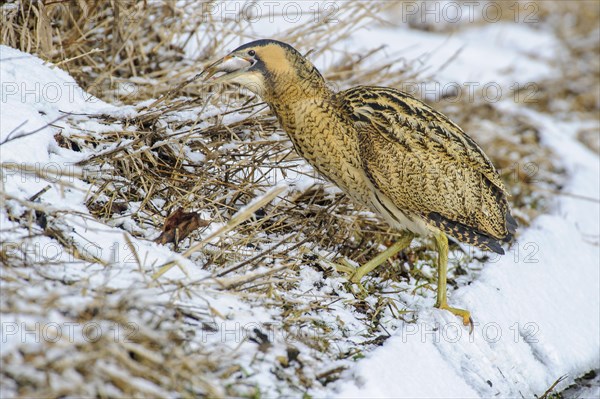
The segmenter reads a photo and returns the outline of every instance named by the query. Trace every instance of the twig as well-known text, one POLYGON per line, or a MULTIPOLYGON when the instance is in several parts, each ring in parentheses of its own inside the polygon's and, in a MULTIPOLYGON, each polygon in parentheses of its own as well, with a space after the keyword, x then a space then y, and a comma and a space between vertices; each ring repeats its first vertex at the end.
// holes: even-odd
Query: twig
POLYGON ((28 120, 25 121, 13 129, 7 136, 4 140, 0 142, 0 146, 9 142, 22 138, 30 136, 39 132, 70 115, 69 113, 61 116, 41 127, 33 131, 20 134, 18 136, 12 137, 13 134, 20 128, 26 124, 28 120))
POLYGON ((147 109, 151 109, 155 107, 169 98, 175 93, 179 92, 184 87, 198 79, 202 74, 202 71, 191 78, 181 83, 173 89, 169 91, 165 94, 160 97, 147 107, 145 108, 147 109))
POLYGON ((51 187, 51 185, 48 185, 30 197, 28 200, 32 202, 36 201, 42 195, 48 191, 51 187))
POLYGON ((545 393, 538 398, 540 399, 547 399, 549 395, 553 392, 555 387, 561 382, 565 380, 567 377, 567 375, 564 375, 560 377, 545 391, 545 393))

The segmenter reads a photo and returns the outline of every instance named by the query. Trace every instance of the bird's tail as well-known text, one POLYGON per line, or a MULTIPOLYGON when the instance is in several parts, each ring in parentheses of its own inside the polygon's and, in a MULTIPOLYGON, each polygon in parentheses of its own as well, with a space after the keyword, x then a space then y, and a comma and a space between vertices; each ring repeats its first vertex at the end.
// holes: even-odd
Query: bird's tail
POLYGON ((499 239, 491 236, 459 222, 450 220, 437 213, 433 212, 428 215, 429 222, 442 231, 447 234, 466 244, 473 245, 485 250, 491 251, 500 254, 506 253, 501 246, 501 242, 511 242, 517 227, 517 223, 508 210, 505 215, 506 221, 507 234, 503 237, 499 239))

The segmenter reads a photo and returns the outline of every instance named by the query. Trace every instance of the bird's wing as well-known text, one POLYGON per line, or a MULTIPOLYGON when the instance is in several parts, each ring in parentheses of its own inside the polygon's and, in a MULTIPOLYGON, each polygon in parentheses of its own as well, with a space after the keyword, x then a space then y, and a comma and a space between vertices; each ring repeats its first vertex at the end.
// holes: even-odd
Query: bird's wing
POLYGON ((477 144, 458 126, 448 118, 412 96, 390 88, 360 86, 338 93, 336 99, 357 129, 363 166, 371 182, 401 210, 418 214, 435 226, 463 241, 478 244, 464 235, 469 232, 498 240, 509 241, 517 225, 510 215, 504 186, 492 163, 477 144))

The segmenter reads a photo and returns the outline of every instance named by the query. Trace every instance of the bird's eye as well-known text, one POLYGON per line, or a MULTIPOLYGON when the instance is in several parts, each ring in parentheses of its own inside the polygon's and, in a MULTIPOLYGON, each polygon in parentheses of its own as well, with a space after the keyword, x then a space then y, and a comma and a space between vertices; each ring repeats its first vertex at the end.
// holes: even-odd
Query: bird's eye
POLYGON ((254 55, 255 57, 256 53, 254 50, 249 50, 248 53, 248 55, 253 57, 254 55))

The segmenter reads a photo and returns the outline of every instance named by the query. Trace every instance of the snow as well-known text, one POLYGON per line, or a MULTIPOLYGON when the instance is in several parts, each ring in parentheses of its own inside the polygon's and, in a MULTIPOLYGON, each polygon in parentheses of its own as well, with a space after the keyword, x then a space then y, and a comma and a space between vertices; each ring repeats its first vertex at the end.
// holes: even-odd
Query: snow
POLYGON ((407 344, 403 337, 397 336, 388 340, 383 347, 375 351, 365 359, 359 361, 353 372, 354 380, 343 385, 336 396, 342 398, 388 397, 459 398, 476 398, 480 396, 466 383, 437 349, 434 345, 420 344, 407 344))
MULTIPOLYGON (((483 86, 492 82, 504 87, 516 83, 524 84, 545 77, 552 71, 547 62, 550 54, 559 44, 552 37, 525 27, 499 23, 479 28, 470 28, 450 36, 429 32, 402 30, 395 28, 374 28, 358 32, 351 41, 353 46, 365 49, 385 45, 387 53, 394 54, 398 52, 407 59, 418 60, 426 67, 425 73, 435 73, 435 79, 443 85, 451 83, 471 83, 483 86), (534 52, 538 47, 546 49, 534 59, 528 59, 528 62, 519 62, 519 59, 530 52, 534 52), (397 38, 400 33, 402 41, 398 42, 397 38), (515 47, 514 42, 522 43, 515 47)), ((418 84, 421 82, 407 82, 405 84, 418 84)))
POLYGON ((522 235, 516 245, 522 250, 529 243, 534 250, 503 257, 496 263, 487 265, 479 279, 469 286, 453 292, 451 300, 454 305, 470 309, 476 323, 472 336, 457 322, 444 312, 432 310, 416 324, 408 324, 357 366, 351 375, 357 380, 340 384, 338 397, 361 396, 395 397, 399 394, 408 397, 489 397, 497 395, 516 397, 522 394, 525 398, 544 391, 562 375, 578 376, 598 364, 600 308, 596 300, 599 290, 598 247, 585 242, 572 220, 566 220, 559 216, 547 215, 538 218, 535 224, 522 235), (576 243, 564 237, 578 237, 576 243), (398 378, 390 378, 390 369, 398 378))
MULTIPOLYGON (((600 223, 600 158, 575 139, 580 122, 566 121, 522 107, 505 98, 497 106, 535 121, 545 144, 558 155, 570 178, 563 191, 577 196, 558 195, 551 214, 539 216, 529 228, 522 231, 507 255, 487 264, 476 281, 451 293, 450 304, 471 310, 476 323, 472 336, 450 313, 432 309, 433 300, 406 296, 418 308, 418 323, 403 323, 383 345, 350 364, 343 377, 315 394, 330 397, 529 397, 543 393, 562 374, 570 377, 558 387, 565 388, 574 378, 600 366, 600 223)), ((154 295, 149 301, 164 302, 171 295, 159 287, 149 291, 139 270, 154 272, 170 261, 178 263, 165 274, 164 284, 175 281, 195 283, 211 276, 200 265, 160 245, 127 235, 141 261, 139 265, 121 230, 93 219, 84 205, 88 185, 65 174, 66 170, 76 171, 72 165, 81 157, 58 147, 53 138, 59 127, 45 127, 36 134, 9 142, 0 146, 1 161, 36 167, 40 173, 51 173, 43 168, 55 163, 61 178, 69 177, 73 186, 64 191, 53 185, 43 198, 49 205, 69 212, 62 222, 72 228, 71 237, 84 254, 117 266, 109 269, 72 259, 67 253, 48 255, 55 264, 46 272, 61 279, 89 279, 89 285, 154 295)), ((548 62, 559 52, 557 40, 546 32, 514 24, 500 23, 469 28, 451 36, 387 26, 356 32, 345 44, 372 47, 387 43, 390 52, 401 52, 406 58, 422 58, 429 71, 440 71, 436 76, 440 83, 497 82, 504 90, 516 82, 522 85, 554 74, 548 62)), ((0 75, 2 86, 0 114, 0 140, 43 127, 68 113, 136 115, 135 108, 111 106, 85 93, 68 74, 34 56, 0 45, 0 75)), ((209 302, 211 311, 224 317, 217 333, 205 333, 203 342, 226 343, 250 364, 254 361, 253 343, 227 332, 240 330, 234 326, 243 326, 246 334, 255 325, 266 325, 273 320, 273 311, 244 301, 238 296, 206 287, 198 297, 180 298, 180 302, 204 312, 209 302)), ((2 193, 24 200, 48 185, 46 180, 16 172, 2 176, 2 193)), ((26 315, 3 314, 2 355, 20 349, 22 336, 5 331, 14 324, 41 322, 26 315)), ((18 202, 12 202, 0 212, 3 244, 13 239, 6 231, 18 225, 7 217, 21 214, 18 202)), ((274 175, 274 183, 286 182, 301 191, 315 183, 313 178, 294 171, 286 176, 274 175)), ((306 268, 299 270, 300 291, 311 292, 314 281, 323 280, 322 273, 306 268)), ((275 395, 269 361, 262 362, 255 378, 269 394, 275 395)), ((355 316, 340 304, 330 305, 349 328, 358 327, 355 316)), ((100 134, 111 128, 82 116, 77 127, 100 134)), ((160 388, 142 379, 133 381, 150 394, 166 395, 160 388)), ((285 346, 279 346, 263 356, 274 363, 285 346)), ((338 287, 342 279, 330 278, 328 289, 343 295, 338 287)), ((215 222, 203 233, 206 238, 225 226, 215 222)), ((41 236, 34 241, 46 249, 53 241, 41 236)), ((58 314, 48 314, 46 321, 59 322, 66 320, 58 314)), ((118 374, 120 369, 105 363, 103 371, 118 374)), ((186 152, 196 162, 204 162, 204 155, 186 152)), ((229 115, 230 122, 243 119, 243 115, 229 115)), ((86 303, 83 296, 70 301, 86 303)), ((67 376, 66 381, 76 380, 79 375, 67 376)))
MULTIPOLYGON (((0 46, 0 75, 2 82, 0 117, 2 121, 2 129, 0 133, 0 143, 10 135, 14 137, 20 134, 41 128, 70 112, 77 113, 97 113, 115 108, 84 92, 70 76, 62 70, 51 65, 45 65, 43 61, 34 56, 6 46, 0 46)), ((37 134, 4 144, 2 150, 2 162, 36 161, 42 162, 51 160, 49 152, 52 141, 52 130, 46 127, 37 134)))

